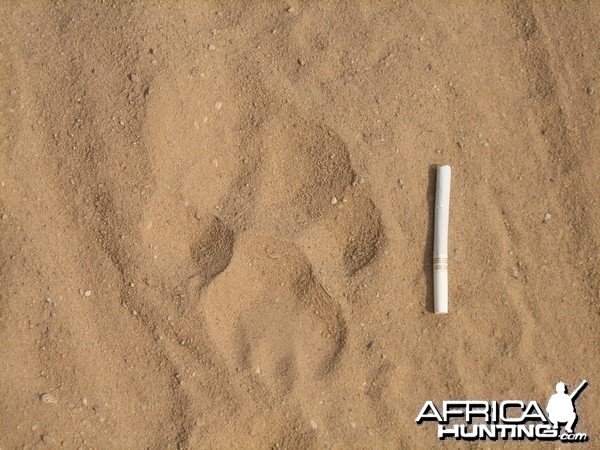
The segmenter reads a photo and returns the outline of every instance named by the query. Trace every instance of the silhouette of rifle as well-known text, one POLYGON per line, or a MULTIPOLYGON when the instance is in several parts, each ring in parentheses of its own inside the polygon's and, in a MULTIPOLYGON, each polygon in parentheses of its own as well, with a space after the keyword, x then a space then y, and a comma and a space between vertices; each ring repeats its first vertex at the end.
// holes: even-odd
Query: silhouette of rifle
POLYGON ((587 380, 583 380, 580 384, 570 395, 570 399, 573 400, 583 389, 587 384, 588 383, 587 380))

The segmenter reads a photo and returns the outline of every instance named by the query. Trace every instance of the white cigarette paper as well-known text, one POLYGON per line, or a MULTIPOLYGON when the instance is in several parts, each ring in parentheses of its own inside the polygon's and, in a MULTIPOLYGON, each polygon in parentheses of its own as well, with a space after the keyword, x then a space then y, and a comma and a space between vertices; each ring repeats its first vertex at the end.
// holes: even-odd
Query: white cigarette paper
POLYGON ((434 303, 434 312, 437 314, 448 314, 448 238, 451 168, 450 166, 446 165, 437 167, 437 177, 435 209, 433 260, 434 303))

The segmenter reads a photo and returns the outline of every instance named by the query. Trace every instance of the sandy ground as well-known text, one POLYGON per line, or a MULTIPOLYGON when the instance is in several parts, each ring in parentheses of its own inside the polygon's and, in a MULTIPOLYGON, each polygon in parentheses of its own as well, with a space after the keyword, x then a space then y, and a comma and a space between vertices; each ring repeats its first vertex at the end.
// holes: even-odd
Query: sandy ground
POLYGON ((425 399, 534 399, 544 404, 560 379, 571 386, 586 377, 591 383, 578 400, 579 430, 597 439, 600 432, 599 360, 600 118, 600 2, 334 2, 4 1, 0 5, 0 448, 30 448, 52 443, 69 448, 399 448, 436 446, 435 427, 413 422, 425 399), (454 166, 451 214, 450 315, 432 315, 431 250, 434 164, 454 166))

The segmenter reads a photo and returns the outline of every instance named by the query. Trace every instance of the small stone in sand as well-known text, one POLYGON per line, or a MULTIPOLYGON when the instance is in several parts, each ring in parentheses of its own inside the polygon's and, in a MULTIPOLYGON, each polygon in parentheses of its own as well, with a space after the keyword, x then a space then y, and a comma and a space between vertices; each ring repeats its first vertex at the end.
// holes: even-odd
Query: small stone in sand
POLYGON ((9 91, 10 95, 12 96, 16 96, 18 92, 16 88, 11 88, 9 91))
POLYGON ((54 445, 56 444, 56 440, 52 437, 49 435, 45 434, 41 436, 42 441, 47 445, 54 445))
POLYGON ((88 297, 92 295, 92 291, 90 290, 86 290, 84 293, 85 296, 88 297))
POLYGON ((130 80, 133 82, 138 82, 140 78, 139 77, 136 73, 131 73, 129 76, 130 80))
POLYGON ((338 201, 336 197, 335 196, 330 199, 332 200, 330 200, 332 205, 334 205, 338 203, 338 201))
POLYGON ((305 66, 306 63, 304 59, 299 57, 297 61, 300 66, 305 66))
POLYGON ((222 107, 222 102, 218 101, 217 100, 214 104, 215 111, 216 109, 217 111, 221 109, 222 107))
POLYGON ((513 266, 511 269, 511 276, 514 278, 518 278, 519 274, 519 271, 517 266, 513 266))
POLYGON ((48 393, 42 393, 39 398, 43 403, 56 404, 57 402, 56 398, 50 394, 48 393))
POLYGON ((6 214, 2 214, 1 217, 2 220, 6 220, 8 217, 8 215, 6 214))
POLYGON ((595 88, 592 86, 588 86, 586 90, 587 94, 589 95, 593 95, 595 92, 595 88))
POLYGON ((216 50, 216 46, 211 43, 210 45, 209 43, 207 47, 209 51, 213 51, 216 50))
POLYGON ((544 224, 548 223, 551 219, 551 217, 552 217, 550 213, 546 213, 544 217, 543 222, 544 224))
POLYGON ((310 420, 309 423, 310 428, 315 429, 317 429, 317 424, 314 420, 310 420))

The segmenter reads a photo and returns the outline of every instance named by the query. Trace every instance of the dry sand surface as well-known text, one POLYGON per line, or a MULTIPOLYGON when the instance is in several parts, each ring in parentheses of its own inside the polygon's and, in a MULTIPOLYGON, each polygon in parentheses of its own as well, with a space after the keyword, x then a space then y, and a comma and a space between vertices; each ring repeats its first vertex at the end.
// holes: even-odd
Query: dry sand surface
POLYGON ((600 125, 600 2, 371 2, 3 1, 0 7, 0 277, 0 448, 7 449, 57 444, 69 448, 429 448, 438 444, 434 424, 415 425, 415 417, 426 399, 534 399, 545 405, 559 379, 572 386, 586 377, 591 383, 578 400, 579 430, 600 439, 599 353, 600 125), (432 314, 431 248, 435 164, 453 165, 450 247, 450 315, 432 314))

